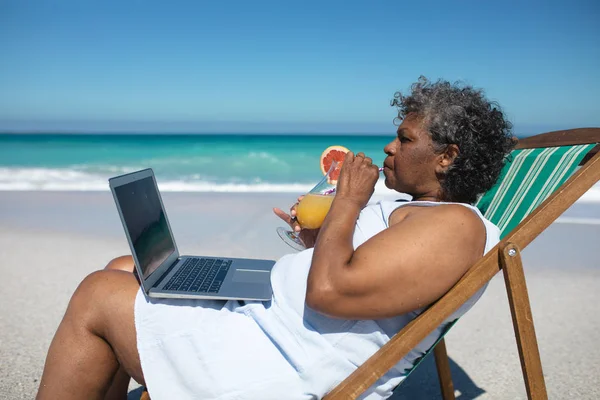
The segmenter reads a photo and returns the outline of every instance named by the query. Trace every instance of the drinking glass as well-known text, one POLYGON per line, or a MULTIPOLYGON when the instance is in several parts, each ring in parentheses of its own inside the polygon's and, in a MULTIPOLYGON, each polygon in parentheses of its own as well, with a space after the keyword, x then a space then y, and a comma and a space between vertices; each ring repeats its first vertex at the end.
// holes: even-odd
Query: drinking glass
MULTIPOLYGON (((331 183, 330 176, 335 170, 338 163, 333 161, 327 173, 302 199, 299 203, 296 209, 296 217, 300 226, 304 229, 315 229, 320 228, 331 206, 335 193, 336 185, 331 183)), ((288 228, 279 227, 276 230, 281 239, 292 248, 299 251, 307 249, 298 234, 288 228)))

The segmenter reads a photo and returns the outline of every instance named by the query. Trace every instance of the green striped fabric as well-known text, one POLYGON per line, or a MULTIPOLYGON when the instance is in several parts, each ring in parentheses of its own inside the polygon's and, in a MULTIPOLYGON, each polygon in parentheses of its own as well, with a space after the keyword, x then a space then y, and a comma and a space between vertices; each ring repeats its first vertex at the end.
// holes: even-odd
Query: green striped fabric
POLYGON ((502 238, 507 234, 569 178, 587 152, 593 148, 596 144, 515 150, 511 154, 510 160, 506 164, 496 185, 482 196, 476 204, 485 217, 500 228, 502 238))

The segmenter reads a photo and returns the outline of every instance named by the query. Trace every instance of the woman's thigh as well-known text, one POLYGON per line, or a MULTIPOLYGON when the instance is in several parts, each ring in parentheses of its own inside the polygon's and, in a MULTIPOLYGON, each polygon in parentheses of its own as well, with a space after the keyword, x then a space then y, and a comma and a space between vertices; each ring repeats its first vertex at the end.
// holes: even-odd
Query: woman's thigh
POLYGON ((256 398, 264 400, 295 399, 304 399, 302 382, 298 374, 284 357, 277 347, 254 321, 230 303, 202 300, 164 300, 153 299, 145 301, 138 297, 136 314, 139 344, 146 382, 150 395, 159 398, 183 398, 220 399, 256 398))

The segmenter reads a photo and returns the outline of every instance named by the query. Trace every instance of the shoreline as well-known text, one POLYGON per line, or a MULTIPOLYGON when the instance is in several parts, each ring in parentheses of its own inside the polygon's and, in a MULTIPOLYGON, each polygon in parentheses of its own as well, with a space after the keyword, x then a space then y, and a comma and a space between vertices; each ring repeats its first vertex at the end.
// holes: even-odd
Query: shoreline
MULTIPOLYGON (((277 195, 294 194, 298 195, 308 191, 312 188, 313 184, 302 183, 280 184, 265 183, 261 184, 227 184, 189 183, 176 181, 158 182, 160 193, 197 194, 249 195, 277 195)), ((34 188, 20 184, 8 185, 0 185, 0 194, 7 193, 110 193, 105 180, 101 180, 81 187, 73 186, 67 186, 59 187, 55 186, 34 188)), ((600 205, 600 181, 587 191, 576 203, 596 204, 600 205)), ((383 179, 379 179, 375 187, 374 196, 382 198, 395 196, 395 192, 386 188, 383 179)))

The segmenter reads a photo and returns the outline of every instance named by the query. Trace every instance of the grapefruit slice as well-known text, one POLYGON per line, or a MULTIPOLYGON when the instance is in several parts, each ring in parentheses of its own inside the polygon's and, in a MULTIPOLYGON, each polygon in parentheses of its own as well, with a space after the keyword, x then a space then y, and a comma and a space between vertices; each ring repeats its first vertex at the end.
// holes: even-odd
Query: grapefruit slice
POLYGON ((328 181, 332 184, 336 184, 338 179, 345 155, 350 150, 345 147, 339 145, 335 145, 329 147, 322 152, 320 159, 320 167, 323 175, 326 175, 329 170, 331 166, 333 161, 337 162, 337 165, 334 171, 332 171, 329 177, 328 181))

